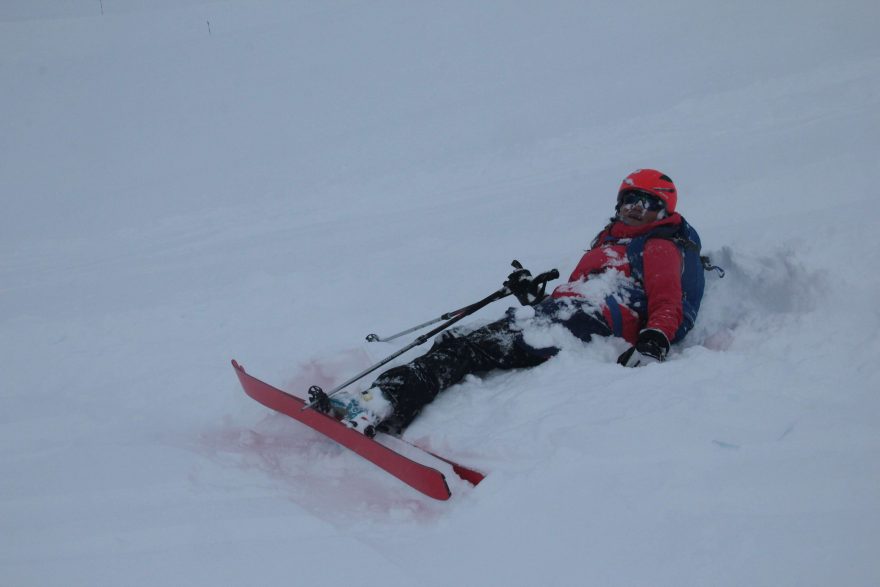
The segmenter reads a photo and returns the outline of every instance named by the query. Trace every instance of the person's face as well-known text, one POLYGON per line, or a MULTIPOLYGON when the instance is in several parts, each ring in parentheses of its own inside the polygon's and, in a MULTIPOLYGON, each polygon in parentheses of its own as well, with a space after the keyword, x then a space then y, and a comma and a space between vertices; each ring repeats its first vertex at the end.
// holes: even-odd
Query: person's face
POLYGON ((618 214, 620 221, 629 226, 637 227, 646 225, 656 221, 660 213, 664 208, 663 202, 654 196, 643 192, 630 191, 625 193, 622 198, 618 214))

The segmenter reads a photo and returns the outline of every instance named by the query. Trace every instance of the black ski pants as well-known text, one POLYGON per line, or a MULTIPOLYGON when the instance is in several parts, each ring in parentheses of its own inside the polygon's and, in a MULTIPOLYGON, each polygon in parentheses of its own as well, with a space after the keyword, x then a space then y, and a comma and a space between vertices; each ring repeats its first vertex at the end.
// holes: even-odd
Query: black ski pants
MULTIPOLYGON (((395 408, 394 414, 383 426, 396 433, 405 428, 438 393, 459 382, 468 374, 480 374, 499 369, 505 370, 538 366, 557 353, 558 347, 534 348, 525 342, 521 325, 515 318, 515 309, 511 308, 504 318, 459 337, 448 333, 439 337, 428 352, 407 364, 390 369, 379 376, 372 385, 380 387, 395 408)), ((581 340, 589 341, 593 335, 610 336, 611 331, 599 310, 569 300, 562 302, 549 298, 536 307, 535 320, 562 324, 581 340)))

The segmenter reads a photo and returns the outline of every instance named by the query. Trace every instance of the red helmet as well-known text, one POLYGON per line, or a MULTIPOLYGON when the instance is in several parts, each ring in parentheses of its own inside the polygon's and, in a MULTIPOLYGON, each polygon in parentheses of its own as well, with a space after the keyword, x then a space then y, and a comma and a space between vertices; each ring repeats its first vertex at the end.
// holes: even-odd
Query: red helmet
POLYGON ((620 187, 618 197, 618 203, 622 194, 628 191, 644 191, 658 198, 664 202, 668 214, 674 213, 677 201, 677 192, 674 184, 670 177, 659 171, 651 169, 639 169, 627 176, 623 181, 620 187))

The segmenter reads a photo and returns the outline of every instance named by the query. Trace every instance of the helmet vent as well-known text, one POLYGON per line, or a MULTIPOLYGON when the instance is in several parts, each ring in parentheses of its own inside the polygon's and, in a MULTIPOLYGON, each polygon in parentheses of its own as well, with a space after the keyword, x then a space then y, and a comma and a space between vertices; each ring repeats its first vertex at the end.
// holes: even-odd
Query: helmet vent
POLYGON ((660 178, 662 180, 667 181, 670 183, 674 183, 670 177, 664 174, 665 175, 661 175, 660 178))

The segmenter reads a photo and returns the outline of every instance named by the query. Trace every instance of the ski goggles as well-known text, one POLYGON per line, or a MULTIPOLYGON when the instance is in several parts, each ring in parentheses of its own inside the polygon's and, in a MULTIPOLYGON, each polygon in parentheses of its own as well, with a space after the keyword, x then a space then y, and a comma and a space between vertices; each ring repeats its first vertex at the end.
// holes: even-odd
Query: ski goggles
POLYGON ((629 190, 619 195, 619 205, 624 205, 633 206, 639 203, 643 209, 649 211, 659 211, 665 209, 665 203, 659 198, 649 193, 635 190, 629 190))

